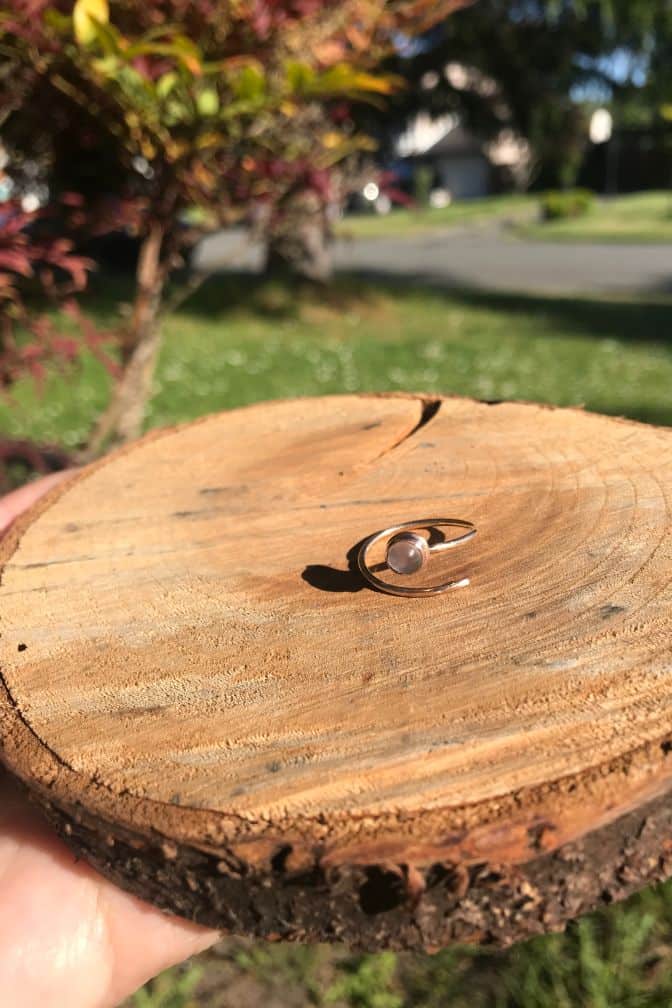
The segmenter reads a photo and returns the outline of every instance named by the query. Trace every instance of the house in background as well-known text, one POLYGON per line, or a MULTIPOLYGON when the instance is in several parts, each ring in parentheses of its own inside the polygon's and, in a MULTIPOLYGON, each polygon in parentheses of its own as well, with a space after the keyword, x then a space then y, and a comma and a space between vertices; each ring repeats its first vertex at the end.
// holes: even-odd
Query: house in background
MULTIPOLYGON (((529 182, 532 162, 531 150, 527 141, 506 124, 508 110, 500 95, 497 82, 476 68, 455 61, 445 64, 442 75, 456 91, 470 92, 487 102, 494 103, 501 126, 497 135, 485 141, 462 124, 458 115, 452 112, 432 118, 427 112, 420 112, 397 139, 396 154, 412 170, 417 164, 432 168, 435 188, 442 191, 447 199, 466 199, 486 196, 495 192, 526 189, 529 182)), ((424 91, 431 92, 439 85, 440 75, 436 70, 426 71, 420 83, 424 91)))
POLYGON ((434 187, 445 190, 452 200, 470 199, 488 195, 498 188, 493 166, 486 154, 480 141, 459 123, 452 128, 418 159, 433 169, 434 175, 434 187))
POLYGON ((484 142, 464 126, 454 113, 432 119, 427 113, 419 113, 397 140, 396 152, 408 174, 421 165, 431 167, 433 174, 432 188, 446 194, 447 199, 456 200, 483 197, 506 189, 517 188, 526 183, 530 158, 529 146, 509 130, 503 130, 494 141, 484 142))

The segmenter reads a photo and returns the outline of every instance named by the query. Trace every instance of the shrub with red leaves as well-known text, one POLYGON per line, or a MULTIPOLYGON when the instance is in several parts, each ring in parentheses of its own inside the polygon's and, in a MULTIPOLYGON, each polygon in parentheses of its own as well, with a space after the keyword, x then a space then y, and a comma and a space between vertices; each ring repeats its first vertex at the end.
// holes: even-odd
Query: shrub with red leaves
POLYGON ((71 242, 62 238, 39 237, 30 231, 39 220, 39 214, 23 212, 15 203, 0 204, 0 386, 7 391, 21 376, 29 375, 38 382, 44 380, 46 364, 70 365, 75 362, 85 348, 93 352, 110 368, 115 365, 104 349, 111 336, 98 331, 82 313, 72 295, 85 289, 89 270, 95 265, 92 261, 73 252, 71 242), (42 310, 31 311, 26 302, 26 295, 47 302, 53 306, 60 304, 77 324, 78 337, 65 337, 55 325, 53 319, 42 310))
MULTIPOLYGON (((117 226, 139 241, 133 309, 118 327, 123 371, 109 407, 91 438, 92 452, 110 440, 126 440, 139 434, 160 345, 162 300, 171 272, 183 262, 183 252, 194 231, 183 226, 184 215, 198 208, 202 220, 221 225, 238 220, 262 219, 293 262, 318 261, 325 248, 307 222, 316 218, 324 235, 336 166, 357 151, 371 148, 369 139, 358 135, 346 111, 349 101, 380 101, 397 83, 376 69, 377 61, 392 48, 399 32, 415 33, 471 0, 229 0, 32 0, 13 0, 10 10, 0 10, 0 107, 4 109, 3 140, 20 156, 47 166, 50 199, 72 189, 82 197, 62 218, 78 239, 117 226)), ((10 384, 22 368, 39 377, 47 360, 67 357, 75 349, 56 340, 48 320, 32 326, 33 339, 22 345, 13 336, 23 309, 17 300, 18 280, 38 273, 49 293, 50 276, 66 276, 75 288, 87 267, 65 242, 51 241, 33 256, 23 228, 10 223, 6 239, 4 301, 11 306, 0 367, 0 383, 10 384)))

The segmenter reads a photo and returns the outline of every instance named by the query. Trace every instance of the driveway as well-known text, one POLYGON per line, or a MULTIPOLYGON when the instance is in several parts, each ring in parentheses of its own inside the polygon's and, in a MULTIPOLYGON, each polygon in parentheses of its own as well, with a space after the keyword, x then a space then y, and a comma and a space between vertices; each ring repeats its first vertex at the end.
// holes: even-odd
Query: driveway
MULTIPOLYGON (((548 243, 516 240, 499 231, 433 232, 409 237, 339 240, 334 247, 337 270, 360 272, 422 280, 447 286, 507 291, 598 294, 631 293, 672 294, 672 245, 641 245, 548 243)), ((195 257, 196 267, 206 269, 258 270, 263 257, 259 247, 240 252, 242 233, 229 231, 213 235, 204 240, 195 257)))

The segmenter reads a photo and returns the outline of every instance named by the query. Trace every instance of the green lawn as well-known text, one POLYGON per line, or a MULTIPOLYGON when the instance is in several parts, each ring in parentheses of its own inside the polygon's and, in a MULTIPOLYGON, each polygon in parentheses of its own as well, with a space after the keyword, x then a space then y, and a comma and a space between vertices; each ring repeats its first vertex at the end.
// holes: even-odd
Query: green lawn
POLYGON ((669 886, 645 893, 621 905, 570 924, 565 934, 539 937, 503 952, 469 948, 446 949, 434 955, 386 952, 353 956, 341 947, 254 943, 229 938, 195 964, 169 971, 130 1001, 127 1008, 303 1008, 335 1005, 339 1008, 669 1008, 672 1001, 672 890, 669 886))
MULTIPOLYGON (((590 409, 672 425, 672 301, 640 302, 443 291, 341 280, 326 296, 297 299, 289 290, 276 286, 255 286, 249 279, 212 280, 199 296, 166 321, 166 337, 149 424, 161 425, 265 398, 359 390, 412 389, 469 395, 485 399, 518 398, 585 406, 590 409)), ((0 428, 12 435, 62 442, 73 447, 82 441, 106 397, 109 378, 98 363, 89 359, 79 374, 50 378, 43 395, 27 383, 18 388, 11 402, 0 403, 0 428)), ((118 285, 99 279, 88 305, 103 323, 111 317, 118 285)))
POLYGON ((538 222, 517 226, 518 235, 550 241, 565 241, 645 243, 672 243, 672 191, 651 191, 609 199, 599 200, 588 214, 580 218, 542 223, 538 222))
POLYGON ((384 216, 373 214, 348 215, 338 224, 338 233, 344 237, 384 237, 401 236, 439 229, 496 223, 528 222, 535 215, 538 201, 533 195, 504 195, 455 202, 450 206, 438 209, 426 208, 411 209, 399 208, 384 216))
POLYGON ((366 215, 348 216, 339 225, 339 234, 345 237, 395 237, 457 227, 490 225, 495 224, 508 227, 518 237, 549 241, 563 241, 647 243, 672 243, 672 192, 653 191, 606 199, 597 199, 594 207, 585 217, 544 223, 539 218, 539 197, 535 195, 508 195, 458 202, 444 209, 394 210, 387 216, 366 215))
MULTIPOLYGON (((166 323, 166 339, 149 423, 164 424, 267 397, 374 389, 410 389, 466 394, 488 399, 517 397, 570 404, 672 425, 672 300, 653 303, 452 292, 342 280, 326 295, 300 297, 285 288, 238 279, 213 281, 166 323)), ((672 887, 659 887, 571 926, 566 935, 539 938, 501 954, 458 948, 434 956, 386 954, 350 957, 342 948, 274 946, 229 939, 194 968, 168 973, 133 999, 134 1008, 296 1008, 329 1004, 366 1008, 667 1008, 672 1002, 672 887)), ((76 375, 49 378, 41 398, 29 384, 18 387, 13 401, 0 407, 0 427, 7 432, 75 445, 82 440, 105 399, 108 379, 101 367, 90 359, 76 375)), ((120 284, 99 278, 88 305, 102 322, 111 316, 120 284)))

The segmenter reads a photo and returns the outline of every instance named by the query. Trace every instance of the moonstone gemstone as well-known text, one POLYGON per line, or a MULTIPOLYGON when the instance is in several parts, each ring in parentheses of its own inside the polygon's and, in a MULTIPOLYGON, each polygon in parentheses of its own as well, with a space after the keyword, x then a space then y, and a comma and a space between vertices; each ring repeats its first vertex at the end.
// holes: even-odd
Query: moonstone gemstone
POLYGON ((424 559, 422 549, 417 543, 407 539, 400 539, 391 543, 388 548, 386 557, 387 565, 398 574, 409 575, 418 571, 423 564, 424 559))

